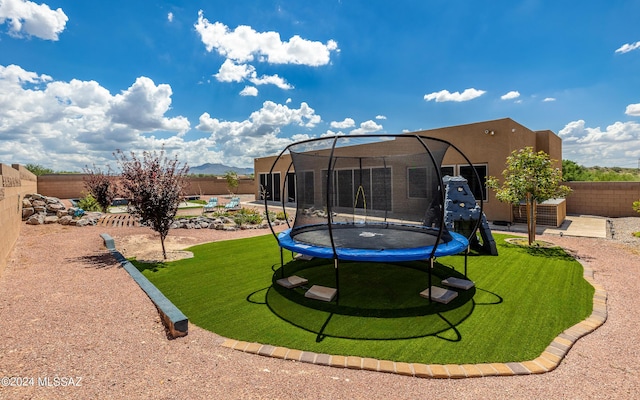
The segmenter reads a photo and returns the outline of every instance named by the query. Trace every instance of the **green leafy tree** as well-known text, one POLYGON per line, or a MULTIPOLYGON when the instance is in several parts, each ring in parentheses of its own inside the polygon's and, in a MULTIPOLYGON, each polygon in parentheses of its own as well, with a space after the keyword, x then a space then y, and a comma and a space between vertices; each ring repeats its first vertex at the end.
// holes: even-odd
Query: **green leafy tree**
POLYGON ((224 175, 225 180, 226 180, 229 192, 233 195, 234 194, 234 190, 238 188, 239 184, 239 179, 238 175, 235 171, 229 170, 224 175))
POLYGON ((95 199, 103 213, 107 213, 109 207, 117 196, 117 190, 115 182, 115 178, 110 168, 104 171, 94 165, 92 168, 86 167, 85 166, 84 171, 87 175, 84 179, 84 185, 87 192, 95 199))
POLYGON ((141 160, 132 152, 128 156, 119 150, 114 154, 122 171, 121 180, 121 190, 124 196, 129 199, 129 213, 140 217, 141 222, 160 234, 163 256, 166 260, 165 239, 173 222, 179 206, 185 195, 188 183, 187 177, 188 165, 181 166, 177 158, 171 159, 166 158, 164 148, 159 154, 155 152, 144 152, 141 160))
POLYGON ((573 161, 569 160, 562 160, 562 177, 565 182, 574 181, 587 181, 591 180, 591 175, 589 171, 583 166, 579 165, 573 161))
POLYGON ((530 146, 523 149, 513 151, 506 159, 506 168, 502 173, 504 180, 501 185, 495 177, 488 177, 487 186, 495 190, 497 199, 502 202, 506 202, 517 205, 524 201, 526 205, 528 234, 528 241, 530 246, 535 240, 536 230, 537 204, 553 198, 564 198, 571 192, 570 188, 560 184, 562 180, 562 173, 560 169, 553 166, 554 161, 543 151, 535 152, 530 146))
POLYGON ((27 164, 26 163, 25 168, 32 173, 37 176, 40 176, 48 174, 53 174, 54 172, 52 169, 46 168, 38 164, 27 164))

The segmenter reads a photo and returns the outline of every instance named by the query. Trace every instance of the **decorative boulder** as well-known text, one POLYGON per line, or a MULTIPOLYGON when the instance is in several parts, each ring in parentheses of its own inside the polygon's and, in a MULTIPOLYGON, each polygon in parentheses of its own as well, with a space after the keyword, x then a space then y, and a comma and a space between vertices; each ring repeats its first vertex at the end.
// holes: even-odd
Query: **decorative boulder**
POLYGON ((62 225, 69 225, 73 219, 72 217, 68 215, 63 215, 65 216, 61 216, 58 220, 58 223, 62 225))
POLYGON ((26 222, 27 224, 32 225, 40 225, 44 223, 44 215, 42 214, 34 214, 28 218, 26 222))
POLYGON ((30 207, 28 207, 22 209, 22 219, 25 220, 29 218, 31 216, 35 214, 35 212, 34 208, 30 207))

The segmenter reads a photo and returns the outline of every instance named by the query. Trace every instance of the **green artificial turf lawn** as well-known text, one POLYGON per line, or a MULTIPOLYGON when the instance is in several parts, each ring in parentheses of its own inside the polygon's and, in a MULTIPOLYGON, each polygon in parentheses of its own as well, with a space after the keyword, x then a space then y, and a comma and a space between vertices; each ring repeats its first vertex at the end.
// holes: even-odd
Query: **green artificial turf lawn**
MULTIPOLYGON (((345 262, 340 264, 340 296, 338 305, 304 298, 304 289, 287 290, 271 283, 275 272, 280 266, 280 256, 276 240, 272 235, 200 245, 190 248, 195 258, 160 264, 134 263, 194 324, 229 338, 322 353, 431 364, 503 362, 515 362, 536 359, 559 333, 588 317, 592 310, 593 287, 584 280, 582 266, 560 249, 530 249, 504 243, 507 236, 496 234, 499 257, 473 254, 468 257, 468 277, 476 283, 475 288, 463 292, 448 305, 433 303, 419 296, 419 292, 428 287, 427 263, 386 264, 345 262)), ((296 274, 309 279, 309 283, 335 287, 335 272, 332 260, 291 261, 291 253, 285 251, 286 275, 296 274)), ((464 256, 458 255, 438 259, 433 271, 433 285, 448 276, 462 276, 464 256)))

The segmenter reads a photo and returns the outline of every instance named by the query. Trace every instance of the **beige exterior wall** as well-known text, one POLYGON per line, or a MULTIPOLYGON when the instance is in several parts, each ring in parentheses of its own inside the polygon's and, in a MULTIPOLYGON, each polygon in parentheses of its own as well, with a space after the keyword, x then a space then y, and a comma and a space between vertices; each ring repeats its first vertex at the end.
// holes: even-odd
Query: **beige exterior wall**
POLYGON ((566 185, 572 188, 573 192, 567 197, 567 213, 577 215, 592 215, 610 217, 638 217, 640 216, 632 207, 633 202, 640 200, 640 182, 567 182, 566 185))
MULTIPOLYGON (((42 195, 64 199, 84 197, 86 190, 84 186, 84 178, 88 175, 84 174, 52 174, 38 177, 37 192, 42 195)), ((228 194, 228 187, 225 179, 220 177, 188 177, 189 187, 187 195, 217 195, 228 194)), ((237 194, 250 194, 254 192, 254 183, 253 179, 245 178, 240 178, 238 188, 233 191, 237 194)))
MULTIPOLYGON (((446 140, 451 143, 467 156, 473 164, 487 165, 487 175, 502 178, 502 172, 505 168, 506 157, 513 151, 526 147, 531 147, 537 151, 542 150, 548 153, 552 159, 557 160, 557 166, 561 168, 562 150, 561 139, 551 131, 533 131, 509 118, 414 132, 410 133, 446 140)), ((497 200, 493 192, 489 190, 487 199, 484 203, 484 211, 489 220, 512 221, 512 205, 502 203, 497 200)), ((259 174, 269 172, 276 156, 254 159, 254 174, 256 178, 254 193, 259 197, 259 174)), ((443 165, 448 166, 467 165, 466 161, 452 149, 444 156, 443 165)), ((290 163, 290 157, 285 157, 274 167, 274 172, 281 172, 281 182, 284 182, 284 175, 290 163)), ((394 185, 400 182, 404 182, 405 172, 402 172, 402 176, 394 177, 394 185)))
POLYGON ((17 165, 9 166, 5 164, 0 164, 0 276, 3 275, 8 259, 9 255, 17 240, 22 222, 22 200, 24 195, 35 192, 37 187, 36 176, 21 166, 17 165))

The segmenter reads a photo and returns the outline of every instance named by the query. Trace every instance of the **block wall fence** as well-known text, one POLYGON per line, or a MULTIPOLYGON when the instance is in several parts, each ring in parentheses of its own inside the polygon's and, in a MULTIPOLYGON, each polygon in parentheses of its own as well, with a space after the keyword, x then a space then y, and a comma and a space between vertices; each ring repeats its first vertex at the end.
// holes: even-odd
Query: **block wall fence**
POLYGON ((2 276, 8 261, 9 256, 16 242, 19 235, 22 222, 22 200, 25 194, 37 192, 37 177, 22 166, 15 164, 11 166, 4 164, 0 164, 0 276, 2 276))
POLYGON ((573 191, 567 199, 567 214, 580 215, 593 215, 607 217, 636 217, 640 216, 632 207, 633 202, 640 200, 640 182, 568 182, 564 184, 569 186, 573 191))
MULTIPOLYGON (((84 178, 88 175, 84 174, 53 174, 38 176, 38 193, 47 196, 56 197, 62 199, 79 198, 84 197, 86 190, 84 186, 84 178)), ((225 179, 220 177, 188 177, 189 185, 187 192, 188 195, 223 195, 229 193, 227 183, 225 179)), ((239 186, 234 191, 235 194, 250 194, 254 193, 254 179, 242 178, 239 181, 239 186)))

